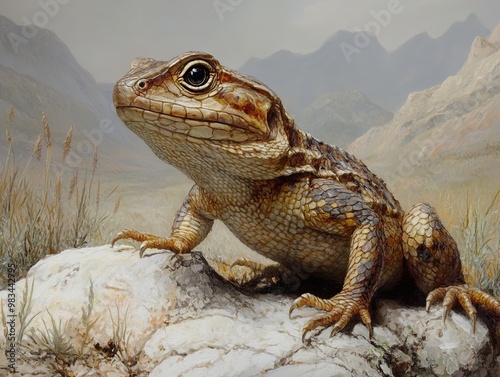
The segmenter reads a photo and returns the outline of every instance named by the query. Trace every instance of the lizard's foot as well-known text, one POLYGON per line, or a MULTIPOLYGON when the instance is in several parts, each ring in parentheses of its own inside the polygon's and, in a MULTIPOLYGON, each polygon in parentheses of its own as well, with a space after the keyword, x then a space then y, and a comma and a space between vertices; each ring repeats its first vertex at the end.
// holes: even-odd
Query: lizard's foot
POLYGON ((230 266, 231 270, 234 267, 245 267, 250 270, 250 274, 244 274, 244 278, 240 286, 252 288, 258 291, 263 291, 275 287, 283 287, 288 290, 295 290, 300 284, 300 279, 290 270, 281 264, 280 263, 266 264, 258 262, 245 258, 239 258, 230 266))
POLYGON ((118 240, 125 239, 130 239, 136 241, 141 242, 139 253, 140 257, 142 258, 146 249, 152 248, 159 249, 164 249, 172 251, 176 253, 176 254, 185 252, 187 251, 186 247, 182 241, 176 239, 159 237, 148 233, 144 233, 133 230, 126 229, 118 233, 116 237, 112 240, 111 244, 112 248, 118 240))
POLYGON ((230 268, 237 266, 246 267, 253 271, 255 275, 256 274, 259 273, 265 269, 268 265, 245 258, 239 258, 231 264, 230 268))
POLYGON ((461 285, 454 285, 435 289, 428 294, 426 301, 426 310, 429 311, 431 305, 437 300, 442 300, 442 305, 444 309, 443 318, 443 325, 445 322, 451 309, 457 301, 458 301, 469 317, 472 325, 472 331, 475 332, 476 316, 476 309, 474 305, 478 305, 500 318, 500 302, 494 297, 484 292, 477 288, 468 286, 466 283, 461 285))
POLYGON ((373 330, 371 322, 371 317, 368 309, 369 303, 365 300, 349 292, 342 292, 330 299, 322 299, 308 293, 304 294, 295 300, 289 311, 290 317, 294 310, 305 306, 314 308, 325 311, 328 313, 308 321, 304 328, 302 335, 302 340, 304 344, 309 344, 311 341, 306 339, 307 334, 317 328, 321 328, 316 335, 328 327, 333 326, 330 336, 333 336, 343 329, 351 320, 355 315, 359 315, 362 321, 368 329, 370 338, 373 336, 373 330))

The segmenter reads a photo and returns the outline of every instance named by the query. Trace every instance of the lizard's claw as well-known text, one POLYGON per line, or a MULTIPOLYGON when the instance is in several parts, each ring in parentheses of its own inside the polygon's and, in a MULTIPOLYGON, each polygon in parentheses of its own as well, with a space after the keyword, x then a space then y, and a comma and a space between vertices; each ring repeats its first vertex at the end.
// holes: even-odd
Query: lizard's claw
POLYGON ((149 248, 148 243, 148 241, 145 241, 141 243, 139 250, 139 254, 140 258, 143 258, 145 250, 149 248))
POLYGON ((123 239, 129 239, 140 242, 148 241, 158 239, 160 238, 158 237, 148 233, 144 233, 129 229, 125 229, 117 234, 115 238, 112 240, 111 244, 112 248, 116 242, 117 241, 123 239))
POLYGON ((126 229, 118 233, 116 237, 112 240, 111 244, 112 248, 117 241, 123 239, 130 239, 136 241, 141 242, 139 250, 139 254, 140 258, 144 257, 144 254, 147 249, 153 249, 151 248, 169 250, 175 253, 180 253, 187 252, 188 250, 181 240, 170 238, 164 238, 153 235, 148 233, 144 233, 133 230, 126 229))
POLYGON ((114 247, 115 243, 119 240, 122 239, 127 238, 126 233, 129 230, 125 230, 120 232, 119 232, 111 242, 111 247, 114 247))
POLYGON ((491 312, 500 318, 500 302, 494 297, 484 292, 477 288, 468 286, 466 283, 462 285, 454 285, 435 289, 428 294, 426 301, 426 311, 429 312, 431 305, 437 300, 442 300, 442 305, 444 309, 443 318, 443 323, 444 325, 451 309, 455 304, 458 301, 469 317, 472 325, 472 331, 475 332, 476 324, 476 309, 474 305, 479 305, 487 311, 491 312))
POLYGON ((331 333, 332 337, 344 328, 351 320, 355 315, 359 315, 362 321, 368 329, 370 339, 373 334, 373 328, 371 322, 371 317, 368 310, 368 303, 348 292, 342 292, 330 299, 322 299, 308 293, 304 294, 295 300, 290 308, 289 313, 290 317, 294 310, 305 306, 309 307, 313 307, 320 310, 326 311, 327 313, 307 322, 302 333, 302 340, 304 344, 310 344, 310 338, 307 340, 307 334, 317 328, 321 328, 316 335, 328 327, 333 326, 331 333))

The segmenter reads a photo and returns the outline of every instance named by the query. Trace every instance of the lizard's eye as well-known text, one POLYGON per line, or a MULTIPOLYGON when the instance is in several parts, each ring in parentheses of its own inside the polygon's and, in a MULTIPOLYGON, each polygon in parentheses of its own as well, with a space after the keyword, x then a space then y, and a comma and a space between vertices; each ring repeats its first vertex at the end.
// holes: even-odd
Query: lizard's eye
POLYGON ((146 90, 148 88, 149 84, 149 82, 148 81, 143 79, 144 80, 139 80, 136 84, 137 87, 141 90, 146 90))
POLYGON ((197 65, 192 67, 184 74, 184 80, 188 83, 193 86, 199 87, 206 83, 208 80, 210 76, 210 74, 206 67, 205 67, 201 65, 197 65))
POLYGON ((211 66, 204 62, 200 61, 195 61, 187 65, 181 74, 181 78, 180 82, 185 88, 189 90, 198 92, 203 90, 209 87, 213 79, 213 75, 212 71, 211 66))

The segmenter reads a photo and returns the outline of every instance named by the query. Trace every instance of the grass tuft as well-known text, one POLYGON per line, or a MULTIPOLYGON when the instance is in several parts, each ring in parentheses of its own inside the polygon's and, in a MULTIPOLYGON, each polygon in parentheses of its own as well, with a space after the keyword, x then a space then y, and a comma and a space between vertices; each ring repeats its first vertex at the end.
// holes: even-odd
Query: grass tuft
POLYGON ((95 316, 93 315, 95 297, 94 294, 94 286, 91 278, 89 286, 89 292, 88 301, 86 306, 82 306, 82 312, 81 319, 83 327, 82 332, 80 332, 81 340, 79 349, 77 351, 78 358, 82 358, 85 354, 85 350, 91 343, 93 339, 90 336, 91 331, 95 325, 99 317, 91 318, 95 316))
POLYGON ((66 334, 67 332, 66 325, 62 326, 62 320, 56 321, 50 312, 48 312, 51 321, 50 326, 47 326, 46 322, 42 319, 44 330, 38 329, 36 331, 32 328, 32 332, 29 337, 38 348, 42 351, 59 357, 64 356, 73 356, 77 354, 66 334))
MULTIPOLYGON (((91 171, 80 178, 78 169, 67 175, 62 174, 55 167, 52 157, 53 142, 49 123, 44 113, 42 116, 43 132, 33 144, 32 154, 26 162, 22 163, 14 157, 13 145, 9 143, 9 150, 4 160, 0 162, 0 290, 6 286, 6 266, 12 262, 16 267, 16 280, 25 276, 30 267, 47 255, 57 253, 68 248, 75 248, 102 243, 107 234, 103 236, 102 227, 106 217, 99 212, 100 183, 95 178, 98 157, 97 148, 94 152, 91 171), (42 155, 45 148, 45 156, 42 155)), ((62 147, 63 158, 70 152, 73 133, 73 126, 68 131, 62 147)), ((14 122, 14 112, 12 109, 9 120, 9 128, 14 122)), ((8 132, 7 140, 13 141, 8 132)))
POLYGON ((132 333, 128 328, 127 322, 128 312, 128 307, 126 310, 124 315, 122 316, 118 307, 116 307, 117 312, 116 319, 109 308, 113 329, 113 334, 112 339, 109 344, 114 344, 116 348, 116 353, 123 364, 128 370, 131 375, 134 368, 138 361, 139 354, 132 354, 132 345, 130 341, 132 333))
POLYGON ((16 342, 19 346, 22 344, 25 332, 33 320, 39 313, 31 315, 32 307, 32 300, 34 288, 34 280, 32 280, 30 286, 28 279, 26 279, 22 298, 20 302, 19 309, 17 314, 19 322, 19 330, 16 336, 17 336, 16 342))

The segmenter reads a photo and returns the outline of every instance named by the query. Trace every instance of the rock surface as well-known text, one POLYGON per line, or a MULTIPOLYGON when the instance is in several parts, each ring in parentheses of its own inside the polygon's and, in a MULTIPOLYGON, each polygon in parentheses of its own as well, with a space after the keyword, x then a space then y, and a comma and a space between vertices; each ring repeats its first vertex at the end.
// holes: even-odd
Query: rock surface
MULTIPOLYGON (((304 346, 301 341, 302 326, 317 312, 309 309, 299 311, 292 319, 288 319, 288 309, 296 295, 243 293, 215 276, 199 256, 195 254, 172 260, 171 253, 159 253, 140 260, 137 252, 129 247, 114 248, 102 247, 68 250, 40 261, 28 274, 28 288, 34 281, 30 317, 35 315, 23 337, 24 348, 17 351, 17 372, 13 376, 29 375, 54 376, 56 366, 70 375, 123 376, 273 376, 415 376, 419 375, 496 376, 500 375, 500 358, 486 326, 479 319, 475 335, 471 333, 470 323, 464 315, 453 312, 444 328, 441 321, 442 309, 435 306, 428 315, 423 308, 406 308, 391 300, 378 300, 374 309, 374 338, 370 340, 366 328, 357 323, 348 331, 330 338, 328 329, 313 339, 311 346, 304 346), (54 327, 59 329, 67 348, 65 354, 55 359, 43 344, 43 333, 54 333, 54 327), (94 304, 89 320, 96 323, 86 332, 82 314, 90 301, 94 304), (84 357, 77 358, 74 354, 83 347, 84 357)), ((16 305, 19 310, 26 284, 23 280, 16 283, 16 305)), ((7 290, 0 293, 2 306, 6 312, 7 290)), ((4 353, 0 357, 0 375, 6 371, 4 353)), ((4 331, 0 328, 0 344, 4 344, 4 331)))

